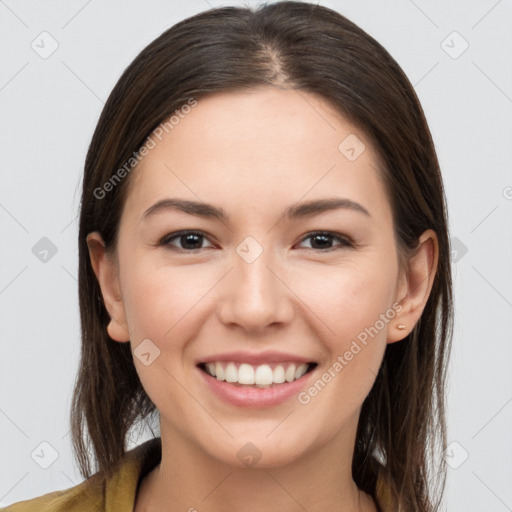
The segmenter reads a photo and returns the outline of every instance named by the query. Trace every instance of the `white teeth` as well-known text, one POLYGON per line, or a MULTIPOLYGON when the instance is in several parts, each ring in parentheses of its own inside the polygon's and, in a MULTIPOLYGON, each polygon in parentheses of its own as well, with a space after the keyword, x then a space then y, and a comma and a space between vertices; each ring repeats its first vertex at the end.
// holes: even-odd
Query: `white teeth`
POLYGON ((207 363, 206 367, 209 374, 218 380, 245 385, 255 385, 258 387, 268 387, 274 384, 280 384, 286 382, 292 382, 301 377, 307 372, 308 366, 306 363, 298 365, 291 363, 277 364, 273 370, 270 364, 264 364, 256 366, 244 363, 238 365, 234 362, 224 363, 217 362, 215 363, 207 363))
POLYGON ((255 374, 255 383, 258 385, 271 385, 273 382, 273 372, 269 365, 262 365, 257 367, 255 374))
POLYGON ((238 370, 238 384, 246 384, 251 385, 255 383, 255 372, 252 366, 244 363, 245 364, 241 364, 238 370))
POLYGON ((217 375, 216 374, 215 367, 216 369, 216 364, 214 363, 207 363, 206 365, 210 374, 213 376, 217 375))
POLYGON ((279 365, 274 368, 273 373, 273 382, 276 383, 284 383, 285 381, 285 373, 283 365, 279 365))
POLYGON ((225 380, 225 373, 223 367, 221 363, 216 363, 215 371, 215 375, 218 380, 225 380))
POLYGON ((238 381, 238 372, 236 367, 234 363, 229 363, 226 368, 225 374, 226 380, 226 382, 233 383, 239 382, 238 381))
POLYGON ((307 369, 307 365, 300 365, 296 368, 295 375, 295 379, 299 379, 300 377, 306 373, 307 369))
POLYGON ((291 364, 287 369, 285 373, 285 378, 287 382, 291 382, 294 380, 295 376, 295 371, 296 369, 295 364, 291 364))

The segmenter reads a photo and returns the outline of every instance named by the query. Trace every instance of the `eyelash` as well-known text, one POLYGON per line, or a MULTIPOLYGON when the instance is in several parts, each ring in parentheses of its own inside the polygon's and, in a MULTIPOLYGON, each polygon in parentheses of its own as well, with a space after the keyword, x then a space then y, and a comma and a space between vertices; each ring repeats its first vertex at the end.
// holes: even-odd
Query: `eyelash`
MULTIPOLYGON (((310 238, 313 238, 317 236, 326 236, 337 240, 342 243, 337 246, 325 249, 304 248, 319 253, 323 253, 330 252, 345 247, 352 248, 356 247, 354 243, 349 237, 341 235, 337 233, 325 231, 317 231, 309 233, 301 239, 299 243, 301 243, 310 238)), ((181 231, 179 232, 171 233, 165 236, 159 241, 158 246, 164 246, 169 248, 178 252, 194 254, 204 249, 203 248, 188 250, 173 246, 171 246, 170 242, 176 239, 189 235, 196 235, 201 237, 208 238, 206 234, 200 231, 181 231)))

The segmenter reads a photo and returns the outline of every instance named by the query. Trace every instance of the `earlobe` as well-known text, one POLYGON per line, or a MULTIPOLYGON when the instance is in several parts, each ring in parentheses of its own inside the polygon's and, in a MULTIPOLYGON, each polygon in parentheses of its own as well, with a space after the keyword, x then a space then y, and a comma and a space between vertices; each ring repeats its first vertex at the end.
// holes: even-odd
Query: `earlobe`
POLYGON ((88 235, 86 239, 89 250, 91 264, 99 284, 105 306, 110 317, 110 322, 107 328, 108 334, 113 340, 121 342, 127 342, 130 338, 127 326, 123 300, 120 291, 118 272, 117 266, 114 260, 108 254, 103 240, 99 232, 93 232, 88 235))
POLYGON ((130 337, 129 333, 124 325, 119 324, 115 319, 111 317, 109 324, 107 327, 107 331, 109 335, 113 340, 121 342, 126 342, 130 341, 130 337))
POLYGON ((414 254, 409 261, 406 279, 405 292, 405 297, 403 294, 403 288, 401 288, 401 297, 396 298, 402 307, 388 331, 388 343, 392 343, 404 339, 412 330, 420 318, 427 303, 433 284, 437 269, 439 252, 437 235, 433 230, 429 229, 420 236, 418 246, 414 254))

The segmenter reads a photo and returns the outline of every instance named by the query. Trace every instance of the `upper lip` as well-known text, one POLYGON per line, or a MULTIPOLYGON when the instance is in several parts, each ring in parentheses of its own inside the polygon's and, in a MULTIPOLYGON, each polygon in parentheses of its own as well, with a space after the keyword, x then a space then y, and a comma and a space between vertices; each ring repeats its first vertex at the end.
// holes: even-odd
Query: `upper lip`
POLYGON ((198 364, 225 361, 229 362, 230 361, 251 364, 258 364, 280 362, 285 362, 308 363, 314 362, 312 359, 276 351, 272 351, 257 353, 251 353, 239 351, 231 351, 217 354, 203 358, 196 363, 198 364))

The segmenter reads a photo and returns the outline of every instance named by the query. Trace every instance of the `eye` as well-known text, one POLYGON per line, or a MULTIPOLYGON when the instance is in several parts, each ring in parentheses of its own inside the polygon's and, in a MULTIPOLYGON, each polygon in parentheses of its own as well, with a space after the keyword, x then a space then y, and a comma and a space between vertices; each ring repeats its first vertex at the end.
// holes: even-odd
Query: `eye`
POLYGON ((158 245, 164 246, 168 246, 171 248, 175 248, 179 251, 186 252, 195 252, 203 248, 202 245, 202 241, 206 239, 205 234, 197 231, 182 231, 167 235, 161 239, 158 245), (171 243, 176 239, 183 247, 176 247, 171 243))
POLYGON ((336 233, 326 232, 315 232, 307 235, 302 240, 302 242, 309 239, 313 240, 311 248, 305 247, 308 249, 315 249, 314 245, 315 246, 320 246, 317 252, 325 252, 338 249, 344 247, 354 247, 353 242, 347 237, 336 233), (332 239, 340 241, 340 244, 336 247, 327 247, 332 244, 332 239))
MULTIPOLYGON (((161 239, 158 245, 165 246, 178 251, 193 253, 209 247, 202 247, 202 242, 207 239, 206 235, 199 231, 189 231, 172 232, 161 239), (176 240, 180 245, 178 248, 174 243, 176 240)), ((312 243, 310 247, 306 247, 306 249, 317 249, 316 252, 326 252, 338 249, 344 247, 354 247, 353 242, 347 237, 340 234, 329 232, 315 232, 307 235, 300 241, 302 243, 307 240, 311 239, 312 243), (331 247, 334 239, 339 242, 338 246, 331 247)))

